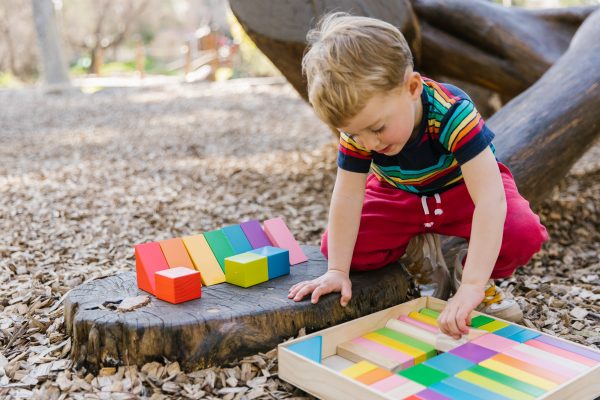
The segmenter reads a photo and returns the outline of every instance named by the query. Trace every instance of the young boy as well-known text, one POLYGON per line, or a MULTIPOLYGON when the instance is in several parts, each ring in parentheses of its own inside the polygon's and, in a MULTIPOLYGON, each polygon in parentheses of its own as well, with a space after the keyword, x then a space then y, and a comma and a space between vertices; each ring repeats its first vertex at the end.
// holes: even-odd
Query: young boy
POLYGON ((430 233, 462 237, 469 240, 468 255, 457 269, 463 280, 438 320, 441 330, 455 337, 467 332, 471 311, 476 308, 512 320, 522 319, 522 312, 514 300, 505 299, 492 280, 510 276, 518 266, 525 265, 547 239, 546 230, 518 192, 509 169, 496 160, 491 142, 494 135, 487 127, 467 95, 456 87, 435 82, 414 71, 411 52, 401 32, 390 24, 376 19, 334 13, 324 17, 318 28, 308 33, 310 48, 303 58, 302 67, 308 83, 309 100, 320 119, 340 132, 337 175, 331 201, 328 229, 323 236, 321 250, 328 259, 328 271, 319 278, 293 285, 288 296, 296 301, 311 293, 314 304, 326 293, 341 291, 341 303, 344 307, 351 298, 350 270, 362 271, 380 268, 399 259, 413 236, 430 233))

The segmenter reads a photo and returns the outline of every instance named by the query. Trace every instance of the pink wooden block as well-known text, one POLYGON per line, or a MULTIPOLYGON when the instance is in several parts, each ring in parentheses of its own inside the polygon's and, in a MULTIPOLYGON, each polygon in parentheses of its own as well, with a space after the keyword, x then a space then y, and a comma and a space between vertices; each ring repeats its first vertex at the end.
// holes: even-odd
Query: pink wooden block
POLYGON ((416 320, 407 316, 401 316, 397 318, 399 320, 415 326, 423 329, 429 332, 434 333, 439 333, 439 329, 435 327, 416 320))
POLYGON ((352 340, 352 342, 360 346, 368 349, 376 353, 381 354, 388 358, 400 363, 403 370, 414 365, 414 358, 411 356, 386 346, 361 337, 352 340))
POLYGON ((302 250, 283 220, 279 217, 267 220, 263 224, 264 230, 269 239, 273 244, 273 246, 289 250, 290 265, 293 265, 307 261, 307 257, 302 250))
POLYGON ((497 352, 503 352, 508 349, 516 346, 520 344, 520 343, 492 333, 488 333, 472 341, 472 343, 476 344, 483 347, 493 350, 497 352))
POLYGON ((398 375, 392 375, 369 386, 374 389, 385 393, 403 385, 409 381, 405 378, 398 375))

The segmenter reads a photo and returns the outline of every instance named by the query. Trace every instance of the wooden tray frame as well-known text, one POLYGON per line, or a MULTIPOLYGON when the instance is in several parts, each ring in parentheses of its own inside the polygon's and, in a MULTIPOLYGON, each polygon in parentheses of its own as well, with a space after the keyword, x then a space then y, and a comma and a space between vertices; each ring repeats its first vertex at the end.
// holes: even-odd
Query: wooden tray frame
MULTIPOLYGON (((447 302, 431 297, 422 297, 339 325, 325 329, 279 345, 278 350, 279 377, 284 380, 321 399, 328 400, 350 399, 365 400, 383 400, 389 398, 382 394, 359 382, 287 349, 289 345, 309 339, 316 336, 322 336, 322 359, 336 354, 337 345, 345 342, 377 329, 383 328, 388 320, 425 307, 435 310, 442 311, 447 302)), ((600 363, 587 372, 566 382, 538 398, 546 400, 592 400, 600 395, 600 363)), ((563 341, 600 353, 599 351, 559 338, 555 338, 563 341)), ((472 316, 484 314, 475 311, 472 316)))

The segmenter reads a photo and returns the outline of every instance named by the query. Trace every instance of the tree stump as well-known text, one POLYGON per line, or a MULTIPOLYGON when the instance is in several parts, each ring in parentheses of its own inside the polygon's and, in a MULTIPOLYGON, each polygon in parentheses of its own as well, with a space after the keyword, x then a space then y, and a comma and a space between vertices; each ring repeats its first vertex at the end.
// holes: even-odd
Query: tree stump
POLYGON ((405 270, 397 263, 375 272, 352 274, 353 296, 347 307, 340 307, 338 294, 326 295, 315 306, 307 299, 297 303, 287 298, 288 290, 294 283, 318 277, 327 270, 327 262, 316 246, 302 246, 310 260, 292 267, 290 275, 272 280, 247 289, 224 283, 202 288, 202 298, 176 305, 161 301, 153 296, 147 305, 129 312, 120 312, 111 309, 111 305, 118 304, 127 298, 147 294, 137 288, 134 271, 92 281, 75 288, 65 299, 65 324, 73 342, 72 356, 78 367, 85 367, 94 372, 103 367, 134 364, 140 366, 152 361, 177 360, 183 369, 188 371, 226 363, 245 356, 267 351, 289 338, 295 336, 303 326, 310 332, 363 316, 403 302, 417 295, 405 270))

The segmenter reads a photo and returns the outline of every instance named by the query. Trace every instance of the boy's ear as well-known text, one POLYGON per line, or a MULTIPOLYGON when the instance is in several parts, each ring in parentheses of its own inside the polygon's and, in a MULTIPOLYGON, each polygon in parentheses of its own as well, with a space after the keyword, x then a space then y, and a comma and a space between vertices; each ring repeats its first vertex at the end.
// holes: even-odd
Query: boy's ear
POLYGON ((408 85, 409 83, 409 88, 408 88, 411 95, 411 97, 416 98, 420 97, 421 94, 423 89, 421 75, 417 72, 412 71, 410 75, 408 85))

